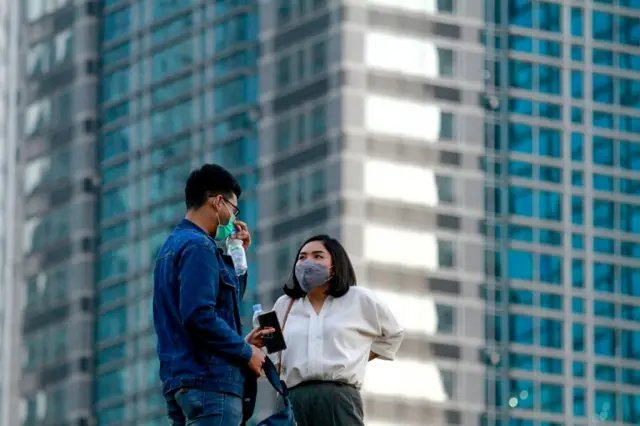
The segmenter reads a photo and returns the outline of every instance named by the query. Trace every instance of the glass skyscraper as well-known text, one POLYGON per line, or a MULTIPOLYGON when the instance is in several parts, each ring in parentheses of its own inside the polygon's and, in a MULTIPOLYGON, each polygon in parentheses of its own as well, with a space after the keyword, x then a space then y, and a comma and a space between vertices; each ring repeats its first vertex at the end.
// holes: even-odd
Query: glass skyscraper
POLYGON ((488 276, 482 293, 487 301, 487 363, 486 396, 489 407, 485 425, 539 425, 636 424, 640 423, 640 128, 640 2, 632 0, 562 1, 495 1, 487 11, 488 24, 482 38, 487 50, 487 121, 485 129, 486 155, 482 163, 488 177, 486 186, 485 261, 488 276))
MULTIPOLYGON (((300 242, 313 234, 328 233, 341 239, 351 256, 361 285, 377 290, 406 329, 406 339, 395 363, 373 361, 363 391, 368 426, 628 426, 640 424, 640 39, 640 0, 284 0, 260 2, 245 0, 0 0, 0 23, 10 19, 16 31, 0 34, 0 53, 12 46, 0 60, 1 105, 15 106, 0 118, 0 141, 11 141, 0 149, 0 184, 4 196, 0 246, 13 267, 0 278, 0 323, 13 340, 1 342, 1 426, 165 426, 167 421, 159 383, 151 316, 152 269, 155 253, 184 211, 183 186, 189 171, 205 162, 219 162, 238 176, 245 191, 238 207, 253 233, 248 288, 243 305, 246 329, 255 300, 269 308, 281 292, 300 242)), ((256 417, 267 413, 272 392, 264 388, 256 417)))
MULTIPOLYGON (((99 244, 96 281, 95 388, 95 414, 98 425, 132 424, 149 426, 167 424, 164 400, 158 389, 158 365, 151 319, 152 271, 156 252, 185 210, 183 189, 188 172, 206 161, 214 161, 226 166, 238 177, 245 191, 239 204, 241 215, 251 229, 256 229, 258 214, 256 187, 258 174, 258 150, 256 120, 258 100, 258 28, 257 5, 250 1, 201 2, 188 0, 170 1, 113 1, 105 1, 101 24, 100 53, 102 70, 99 83, 101 120, 99 162, 101 185, 98 215, 99 244)), ((250 299, 255 296, 257 271, 252 269, 245 307, 251 307, 250 299)), ((255 253, 251 250, 248 261, 254 263, 255 253)))

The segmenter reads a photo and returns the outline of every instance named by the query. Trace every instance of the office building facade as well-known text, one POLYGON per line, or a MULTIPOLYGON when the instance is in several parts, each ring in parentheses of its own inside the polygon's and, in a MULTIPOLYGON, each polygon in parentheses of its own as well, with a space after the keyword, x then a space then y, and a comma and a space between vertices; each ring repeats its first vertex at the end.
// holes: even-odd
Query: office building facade
POLYGON ((10 330, 16 342, 23 341, 14 383, 3 387, 3 407, 8 407, 6 389, 22 400, 17 420, 4 416, 2 425, 166 425, 164 402, 160 394, 150 308, 154 254, 184 211, 182 190, 187 172, 206 161, 222 163, 238 176, 245 190, 239 208, 254 234, 244 318, 254 300, 270 306, 280 294, 300 243, 311 234, 326 233, 340 237, 352 257, 361 285, 376 289, 404 324, 407 337, 395 363, 372 362, 364 391, 368 426, 468 425, 569 426, 638 424, 640 273, 638 267, 640 153, 639 143, 637 26, 640 7, 635 0, 581 1, 344 0, 258 1, 153 0, 57 1, 30 0, 10 9, 17 29, 13 75, 22 77, 12 95, 19 112, 13 140, 20 153, 3 157, 18 185, 11 217, 18 218, 13 229, 15 303, 10 330))

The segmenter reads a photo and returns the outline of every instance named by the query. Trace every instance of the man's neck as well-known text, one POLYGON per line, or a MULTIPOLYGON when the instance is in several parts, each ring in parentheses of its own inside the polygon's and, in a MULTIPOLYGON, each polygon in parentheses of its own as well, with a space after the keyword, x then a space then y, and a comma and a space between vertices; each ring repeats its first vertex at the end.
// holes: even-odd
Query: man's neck
POLYGON ((203 231, 209 235, 210 233, 208 229, 207 228, 207 221, 199 215, 197 211, 188 211, 185 216, 185 220, 186 219, 190 221, 203 230, 203 231))

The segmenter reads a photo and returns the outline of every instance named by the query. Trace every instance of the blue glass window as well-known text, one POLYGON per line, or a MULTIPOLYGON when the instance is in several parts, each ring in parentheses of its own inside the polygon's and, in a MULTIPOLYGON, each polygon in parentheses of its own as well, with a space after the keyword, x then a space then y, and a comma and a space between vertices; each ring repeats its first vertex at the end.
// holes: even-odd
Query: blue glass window
POLYGON ((540 357, 540 372, 548 374, 554 374, 561 375, 563 372, 563 360, 561 359, 549 357, 540 357))
POLYGON ((540 229, 539 234, 539 240, 541 244, 551 245, 554 246, 558 246, 558 247, 562 245, 563 236, 562 232, 548 229, 540 229))
POLYGON ((640 40, 640 29, 639 20, 637 14, 634 16, 628 16, 618 15, 617 17, 618 23, 617 27, 617 31, 619 38, 619 42, 626 45, 631 46, 635 48, 638 46, 638 40, 640 40))
POLYGON ((582 417, 586 415, 586 411, 585 407, 586 403, 586 396, 584 388, 578 387, 573 387, 573 415, 575 416, 582 417))
POLYGON ((571 73, 571 94, 572 98, 577 99, 582 99, 583 97, 584 77, 582 71, 572 70, 571 73))
POLYGON ((563 296, 558 294, 550 293, 540 293, 540 307, 547 309, 554 310, 563 310, 563 296))
POLYGON ((601 103, 612 104, 614 103, 614 80, 612 76, 608 75, 593 73, 592 83, 593 91, 592 89, 593 98, 592 96, 593 101, 601 103))
POLYGON ((533 190, 529 188, 516 186, 509 186, 509 193, 508 201, 509 205, 509 213, 511 214, 529 217, 533 217, 533 190))
POLYGON ((527 371, 533 371, 533 356, 525 354, 517 353, 509 353, 509 366, 512 368, 527 371))
POLYGON ((621 373, 622 383, 629 384, 635 386, 640 385, 640 369, 626 368, 622 368, 621 373))
POLYGON ((622 410, 622 419, 624 423, 631 424, 640 424, 640 395, 636 394, 621 394, 622 410))
POLYGON ((640 107, 640 80, 636 80, 625 78, 619 78, 617 86, 618 88, 618 101, 621 106, 630 108, 639 109, 640 107))
POLYGON ((578 225, 582 225, 584 222, 584 206, 583 197, 575 195, 571 197, 572 205, 572 223, 578 225))
POLYGON ((153 0, 153 16, 154 20, 158 20, 165 17, 190 7, 194 4, 193 0, 174 0, 169 2, 162 0, 153 0))
POLYGON ((540 388, 540 400, 542 412, 557 413, 561 413, 564 411, 563 388, 561 385, 541 383, 540 388))
POLYGON ((583 111, 581 108, 577 107, 572 107, 571 110, 571 119, 572 123, 577 124, 582 124, 583 122, 583 111))
POLYGON ((571 48, 571 59, 574 61, 578 62, 582 62, 584 57, 584 49, 582 46, 578 45, 572 45, 571 48))
POLYGON ((579 187, 583 187, 584 185, 584 175, 582 171, 576 170, 572 170, 571 173, 571 182, 573 186, 579 187))
POLYGON ((628 70, 635 70, 640 69, 640 55, 631 53, 625 53, 619 52, 619 64, 620 68, 628 70))
POLYGON ((614 22, 613 15, 605 12, 594 10, 592 14, 592 24, 593 26, 592 35, 595 40, 602 41, 613 41, 614 27, 614 22))
MULTIPOLYGON (((521 379, 511 379, 509 385, 509 394, 511 398, 516 398, 518 409, 528 410, 532 410, 534 406, 534 386, 533 381, 521 379)), ((534 426, 531 424, 523 423, 526 421, 522 420, 517 423, 517 426, 534 426)))
POLYGON ((616 393, 602 390, 596 390, 595 392, 594 413, 600 421, 608 422, 617 420, 617 397, 616 393))
POLYGON ((640 143, 631 142, 627 141, 619 141, 619 163, 621 167, 627 170, 631 170, 636 171, 640 170, 640 143))
POLYGON ((98 319, 97 335, 97 339, 99 342, 120 336, 125 334, 127 330, 127 317, 126 306, 122 306, 120 307, 100 315, 98 319))
POLYGON ((532 2, 525 0, 514 0, 508 2, 508 20, 510 25, 518 26, 528 28, 533 28, 533 21, 532 2))
POLYGON ((585 366, 584 362, 578 361, 573 361, 572 366, 572 373, 574 377, 581 378, 585 376, 585 366))
POLYGON ((219 23, 215 25, 215 39, 216 53, 234 46, 242 42, 251 41, 255 41, 257 37, 258 29, 257 17, 253 14, 239 14, 228 20, 219 23))
POLYGON ((509 314, 509 340, 514 343, 525 345, 532 345, 534 341, 533 331, 534 329, 533 318, 525 315, 509 314))
POLYGON ((629 257, 633 259, 640 259, 640 243, 629 241, 622 241, 620 245, 620 252, 622 256, 629 257))
POLYGON ((542 219, 560 221, 558 220, 562 220, 562 195, 559 193, 550 191, 540 190, 539 193, 539 217, 542 219))
POLYGON ((640 193, 640 180, 632 179, 620 178, 620 192, 624 194, 635 195, 640 193))
POLYGON ((593 176, 593 189, 600 191, 612 192, 614 191, 615 183, 613 176, 594 173, 593 176))
POLYGON ((583 299, 579 297, 573 297, 572 300, 572 313, 577 314, 584 314, 584 299, 583 299))
POLYGON ((538 50, 541 55, 546 56, 558 58, 562 57, 562 46, 561 42, 540 39, 542 40, 538 40, 538 50))
POLYGON ((597 253, 609 254, 611 255, 615 254, 615 242, 613 239, 604 237, 594 237, 593 241, 594 251, 597 253))
POLYGON ((514 97, 510 97, 508 101, 509 111, 514 114, 518 114, 530 116, 533 115, 533 103, 531 100, 514 97))
POLYGON ((629 359, 636 360, 640 359, 640 331, 628 330, 621 330, 621 357, 629 359))
POLYGON ((551 166, 539 166, 539 174, 538 178, 540 181, 552 183, 557 184, 562 182, 562 171, 560 168, 551 166))
POLYGON ((594 326, 594 351, 596 355, 612 357, 616 355, 616 331, 614 328, 602 326, 594 326))
POLYGON ((236 78, 218 86, 214 90, 214 103, 215 111, 218 115, 228 110, 237 106, 249 103, 256 103, 257 100, 258 86, 257 76, 244 76, 236 78))
POLYGON ((640 133, 640 118, 634 117, 624 114, 619 114, 618 119, 619 117, 619 127, 620 131, 628 133, 636 134, 640 133))
POLYGON ((607 263, 601 262, 594 262, 593 266, 594 282, 594 290, 602 292, 613 293, 615 288, 615 265, 607 263))
POLYGON ((125 246, 108 251, 102 254, 100 258, 99 272, 99 280, 103 280, 121 275, 125 275, 128 271, 129 267, 129 256, 128 258, 129 247, 125 246))
POLYGON ((540 254, 539 261, 539 273, 540 275, 539 280, 544 283, 553 284, 562 284, 562 259, 557 256, 545 254, 540 254))
POLYGON ((572 259, 572 286, 576 288, 584 288, 584 261, 581 259, 572 259))
POLYGON ((101 366, 113 362, 123 360, 126 356, 126 348, 125 343, 120 343, 115 345, 109 346, 105 348, 98 351, 97 358, 97 366, 101 366))
POLYGON ((531 281, 533 278, 533 254, 530 252, 511 249, 508 252, 508 260, 509 278, 525 280, 531 281))
POLYGON ((508 237, 510 241, 533 242, 533 229, 527 226, 512 224, 508 224, 508 237))
POLYGON ((528 90, 533 90, 533 63, 513 59, 509 61, 509 83, 511 87, 528 90))
POLYGON ((547 65, 543 64, 539 64, 538 67, 539 91, 543 93, 558 95, 562 93, 562 89, 561 82, 562 84, 561 72, 560 68, 555 66, 547 65))
POLYGON ((621 291, 623 294, 640 297, 640 269, 627 266, 620 266, 621 291))
POLYGON ((540 345, 544 347, 555 348, 562 348, 563 336, 563 332, 562 321, 558 320, 545 318, 541 318, 540 321, 539 334, 540 332, 540 345))
POLYGON ((107 67, 122 60, 128 59, 130 52, 130 43, 127 41, 112 48, 103 52, 101 56, 102 66, 107 67))
POLYGON ((606 66, 611 67, 614 65, 614 53, 610 50, 594 48, 592 51, 592 56, 594 64, 602 66, 606 66))
POLYGON ((584 238, 581 234, 573 233, 572 236, 572 247, 573 249, 582 250, 584 249, 584 238))
POLYGON ((601 111, 593 111, 592 118, 594 127, 608 129, 614 129, 614 119, 613 114, 607 112, 601 111))
POLYGON ((612 201, 601 199, 593 199, 593 224, 596 228, 609 229, 614 229, 615 215, 615 203, 612 201))
POLYGON ((575 322, 572 325, 572 347, 574 351, 583 352, 584 350, 584 342, 585 338, 584 329, 585 329, 584 324, 575 322))
POLYGON ((181 71, 190 68, 194 62, 193 47, 193 38, 190 38, 180 43, 168 47, 161 51, 154 54, 151 59, 151 71, 152 81, 156 82, 181 71))
POLYGON ((509 160, 508 165, 508 172, 510 176, 520 177, 522 178, 533 179, 533 165, 528 162, 513 160, 509 160))
POLYGON ((623 304, 622 303, 620 317, 625 320, 635 322, 640 322, 640 306, 623 304))
POLYGON ((107 42, 122 36, 128 34, 131 28, 131 13, 130 6, 115 12, 109 13, 104 17, 102 31, 103 41, 107 42))
POLYGON ((595 164, 606 166, 613 166, 614 162, 614 143, 612 139, 601 136, 593 136, 593 160, 595 164))
POLYGON ((584 160, 584 136, 580 133, 575 132, 571 134, 571 160, 579 162, 584 160))
MULTIPOLYGON (((562 147, 561 132, 558 130, 550 128, 541 127, 539 130, 539 145, 540 155, 555 158, 561 158, 562 154, 562 147)), ((542 103, 541 106, 542 109, 542 103)))
POLYGON ((509 292, 509 303, 516 304, 528 306, 533 306, 533 292, 528 290, 516 289, 510 289, 509 292))
POLYGON ((571 7, 571 34, 576 37, 583 37, 583 9, 578 7, 571 7))
POLYGON ((508 34, 508 45, 510 50, 528 53, 533 53, 533 41, 531 37, 524 36, 512 34, 508 34))
MULTIPOLYGON (((539 117, 544 118, 551 120, 562 120, 562 106, 557 104, 544 102, 540 102, 538 107, 539 111, 539 117)), ((552 130, 560 135, 559 131, 552 129, 545 129, 543 129, 547 131, 552 130)))
POLYGON ((523 123, 510 122, 508 127, 509 143, 510 150, 514 152, 528 153, 529 154, 533 153, 533 130, 531 126, 523 123))
POLYGON ((594 300, 593 305, 594 311, 594 315, 600 317, 610 318, 612 319, 616 317, 616 308, 615 304, 610 302, 599 300, 594 300))

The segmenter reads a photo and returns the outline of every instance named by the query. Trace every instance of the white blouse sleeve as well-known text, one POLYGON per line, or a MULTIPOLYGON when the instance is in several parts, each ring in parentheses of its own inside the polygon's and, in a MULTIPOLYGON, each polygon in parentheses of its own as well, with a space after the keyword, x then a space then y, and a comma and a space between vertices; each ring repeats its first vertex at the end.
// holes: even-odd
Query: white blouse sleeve
POLYGON ((404 330, 398 323, 394 315, 385 303, 374 295, 373 300, 375 307, 379 329, 381 333, 374 341, 370 350, 380 358, 386 360, 393 360, 404 338, 404 330))

